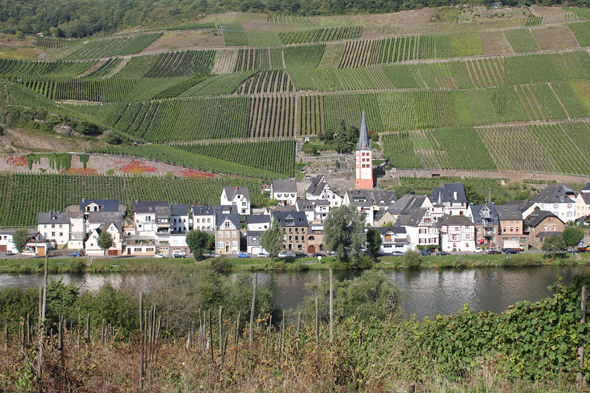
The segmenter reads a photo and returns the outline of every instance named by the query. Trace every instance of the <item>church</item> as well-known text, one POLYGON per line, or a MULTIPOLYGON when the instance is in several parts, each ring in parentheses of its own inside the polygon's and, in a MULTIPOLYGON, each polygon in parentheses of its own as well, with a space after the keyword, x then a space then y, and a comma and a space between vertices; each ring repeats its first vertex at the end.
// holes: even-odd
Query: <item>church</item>
POLYGON ((356 150, 356 189, 374 189, 373 169, 372 150, 366 124, 365 115, 363 110, 360 132, 356 150))

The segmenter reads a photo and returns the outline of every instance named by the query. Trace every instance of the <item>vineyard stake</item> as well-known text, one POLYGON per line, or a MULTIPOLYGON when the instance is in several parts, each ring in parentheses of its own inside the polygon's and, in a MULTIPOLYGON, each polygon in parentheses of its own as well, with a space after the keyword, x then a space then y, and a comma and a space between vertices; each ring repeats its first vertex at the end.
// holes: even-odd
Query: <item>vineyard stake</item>
POLYGON ((253 333, 254 321, 255 305, 256 299, 257 277, 257 273, 254 273, 253 282, 253 290, 252 301, 250 318, 249 335, 249 348, 251 351, 253 340, 253 333))
POLYGON ((330 352, 330 356, 332 356, 333 342, 334 337, 333 324, 334 315, 333 308, 333 275, 331 267, 329 271, 330 291, 329 311, 330 315, 330 346, 331 344, 330 352))
MULTIPOLYGON (((585 385, 586 381, 585 380, 585 375, 583 374, 584 358, 584 347, 583 345, 578 348, 578 354, 579 364, 580 370, 577 375, 576 384, 578 389, 582 389, 585 385)), ((585 285, 582 288, 582 294, 581 305, 582 317, 579 323, 583 325, 586 323, 587 301, 587 289, 585 285)))

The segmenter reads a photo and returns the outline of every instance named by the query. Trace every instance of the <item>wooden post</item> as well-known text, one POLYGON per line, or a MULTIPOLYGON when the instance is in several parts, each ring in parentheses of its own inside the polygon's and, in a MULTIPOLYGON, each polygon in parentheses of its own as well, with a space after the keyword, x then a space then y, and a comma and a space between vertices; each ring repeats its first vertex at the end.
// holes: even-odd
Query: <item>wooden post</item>
POLYGON ((139 308, 139 330, 142 331, 143 327, 143 295, 140 291, 139 308))
POLYGON ((234 340, 234 344, 237 345, 239 340, 239 333, 241 314, 241 310, 240 310, 237 317, 236 324, 234 340))
POLYGON ((139 390, 143 390, 144 372, 144 347, 142 343, 140 351, 140 367, 139 386, 139 390))
POLYGON ((7 352, 8 348, 9 337, 8 328, 8 321, 6 321, 5 326, 4 332, 5 340, 5 349, 7 352))
POLYGON ((45 254, 44 271, 44 276, 42 300, 40 314, 39 322, 40 326, 39 337, 39 349, 37 371, 37 380, 39 384, 42 377, 42 369, 43 361, 44 347, 45 325, 44 327, 46 312, 47 289, 48 275, 48 260, 49 252, 47 249, 45 254))
POLYGON ((220 304, 219 313, 219 346, 220 366, 223 367, 223 336, 222 315, 222 307, 220 304))
POLYGON ((253 282, 253 290, 252 301, 250 318, 249 335, 249 349, 252 349, 253 339, 254 317, 256 300, 257 278, 257 273, 254 273, 253 282))
POLYGON ((317 294, 316 293, 315 300, 315 326, 316 344, 316 348, 320 347, 319 346, 319 299, 317 294))
POLYGON ((64 328, 62 319, 60 319, 58 329, 59 327, 59 336, 58 334, 59 340, 59 350, 62 351, 63 351, 63 332, 62 332, 64 328))
POLYGON ((86 335, 85 339, 88 344, 90 341, 90 314, 87 315, 86 330, 86 335))
POLYGON ((301 317, 301 313, 300 311, 298 315, 297 330, 297 338, 296 347, 298 351, 299 349, 299 345, 300 333, 301 317))
POLYGON ((27 314, 26 333, 26 341, 27 345, 30 345, 31 343, 31 334, 30 317, 30 313, 27 314))
POLYGON ((104 348, 105 340, 105 333, 106 335, 105 328, 106 321, 103 317, 102 324, 101 340, 101 344, 104 348))
POLYGON ((333 310, 333 276, 332 269, 331 267, 329 271, 330 291, 329 307, 330 327, 330 340, 331 350, 330 348, 331 352, 333 348, 333 334, 334 336, 333 327, 333 319, 334 315, 333 310))
POLYGON ((209 309, 208 321, 209 327, 209 343, 210 351, 211 363, 214 363, 214 353, 212 337, 213 337, 212 330, 211 314, 211 310, 209 309))
POLYGON ((279 354, 279 360, 278 358, 279 367, 281 367, 282 354, 284 346, 285 325, 285 316, 286 312, 287 311, 283 310, 283 315, 281 325, 280 339, 279 354))
MULTIPOLYGON (((578 348, 578 355, 580 370, 577 375, 576 385, 578 389, 583 389, 585 385, 586 381, 585 380, 585 376, 583 372, 584 360, 584 347, 583 345, 578 348)), ((581 303, 582 317, 580 321, 582 325, 586 323, 587 298, 587 290, 586 286, 582 286, 582 296, 581 303)))
POLYGON ((270 331, 272 326, 272 315, 270 315, 269 322, 267 329, 266 337, 265 348, 265 354, 268 349, 268 344, 270 331))

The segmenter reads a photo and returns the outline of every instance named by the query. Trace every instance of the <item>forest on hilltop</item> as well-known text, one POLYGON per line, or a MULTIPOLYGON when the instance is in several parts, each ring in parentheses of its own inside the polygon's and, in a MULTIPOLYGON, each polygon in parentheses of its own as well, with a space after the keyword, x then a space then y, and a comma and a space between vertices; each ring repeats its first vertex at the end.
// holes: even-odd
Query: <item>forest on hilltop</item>
MULTIPOLYGON (((11 34, 18 31, 28 34, 43 32, 47 35, 51 33, 57 36, 80 38, 103 32, 113 32, 136 26, 173 24, 197 18, 201 15, 229 11, 272 12, 291 15, 332 15, 366 13, 386 13, 430 7, 438 7, 462 4, 468 1, 450 0, 266 0, 200 0, 196 1, 178 0, 163 1, 151 0, 106 0, 98 2, 87 0, 71 0, 66 2, 58 0, 1 0, 0 5, 0 31, 11 34)), ((503 5, 522 6, 534 4, 546 6, 562 3, 558 0, 547 0, 534 2, 529 0, 505 0, 503 5)), ((590 0, 571 0, 568 5, 588 7, 590 0)), ((490 5, 494 0, 477 0, 468 3, 490 5)))

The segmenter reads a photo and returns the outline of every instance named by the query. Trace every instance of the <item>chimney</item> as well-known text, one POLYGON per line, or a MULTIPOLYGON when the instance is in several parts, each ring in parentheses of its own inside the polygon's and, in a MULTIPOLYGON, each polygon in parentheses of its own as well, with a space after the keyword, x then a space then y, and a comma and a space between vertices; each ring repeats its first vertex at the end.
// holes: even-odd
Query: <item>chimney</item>
POLYGON ((457 195, 458 195, 456 191, 454 193, 454 199, 456 200, 457 199, 457 195))

